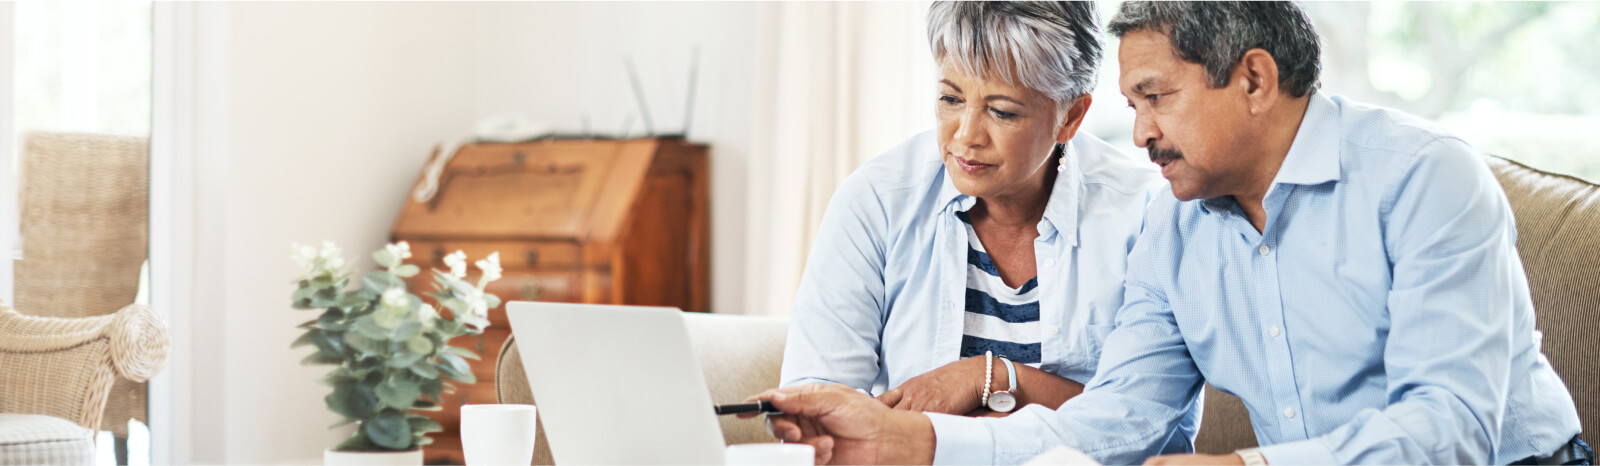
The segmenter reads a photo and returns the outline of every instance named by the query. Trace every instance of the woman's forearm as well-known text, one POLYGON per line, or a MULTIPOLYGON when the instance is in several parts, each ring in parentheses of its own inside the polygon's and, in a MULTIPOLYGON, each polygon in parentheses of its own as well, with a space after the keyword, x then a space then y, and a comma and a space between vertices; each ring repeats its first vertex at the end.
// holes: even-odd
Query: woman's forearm
MULTIPOLYGON (((1084 388, 1082 384, 1033 367, 1021 364, 1015 364, 1019 389, 1015 391, 1019 407, 1031 404, 1040 404, 1053 410, 1058 408, 1065 402, 1081 393, 1084 388)), ((995 364, 994 369, 993 387, 1000 388, 1010 379, 1005 364, 995 364)))

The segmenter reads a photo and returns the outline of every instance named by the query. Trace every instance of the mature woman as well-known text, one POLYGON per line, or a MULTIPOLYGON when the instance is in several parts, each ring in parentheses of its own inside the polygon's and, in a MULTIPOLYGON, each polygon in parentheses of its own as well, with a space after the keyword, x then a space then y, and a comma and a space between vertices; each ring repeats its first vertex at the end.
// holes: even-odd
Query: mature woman
MULTIPOLYGON (((782 385, 837 383, 867 391, 894 408, 961 415, 1006 415, 1008 397, 1021 409, 1054 409, 1080 392, 1095 373, 1099 350, 1122 300, 1126 257, 1141 230, 1145 207, 1162 182, 1154 167, 1078 130, 1089 107, 1102 51, 1093 4, 1074 2, 940 2, 928 14, 928 38, 940 72, 935 107, 937 131, 921 134, 858 168, 834 194, 813 247, 795 303, 782 373, 782 385)), ((1169 449, 1187 449, 1198 419, 1190 419, 1186 438, 1172 438, 1169 449)))

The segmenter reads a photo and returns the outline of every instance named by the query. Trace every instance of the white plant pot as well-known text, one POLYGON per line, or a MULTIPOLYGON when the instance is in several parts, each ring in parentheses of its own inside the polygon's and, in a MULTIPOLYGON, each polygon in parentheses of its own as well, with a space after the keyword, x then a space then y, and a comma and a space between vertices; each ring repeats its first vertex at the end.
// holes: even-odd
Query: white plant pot
POLYGON ((423 464, 423 455, 421 447, 413 450, 399 451, 342 451, 331 449, 324 450, 324 465, 329 466, 419 466, 423 464))

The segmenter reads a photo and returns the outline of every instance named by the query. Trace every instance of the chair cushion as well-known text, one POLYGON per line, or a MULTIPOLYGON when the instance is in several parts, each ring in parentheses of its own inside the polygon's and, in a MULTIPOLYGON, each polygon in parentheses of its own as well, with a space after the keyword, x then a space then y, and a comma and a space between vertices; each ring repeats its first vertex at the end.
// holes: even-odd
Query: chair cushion
POLYGON ((1543 334, 1542 350, 1573 396, 1582 425, 1581 437, 1590 444, 1600 444, 1600 379, 1600 359, 1595 351, 1600 345, 1600 332, 1593 331, 1594 323, 1600 316, 1600 280, 1595 277, 1600 269, 1600 207, 1600 186, 1572 177, 1541 171, 1499 157, 1487 157, 1488 164, 1502 185, 1514 214, 1518 232, 1517 245, 1528 279, 1538 328, 1543 334))
POLYGON ((93 464, 95 457, 94 432, 65 419, 48 415, 0 413, 0 465, 43 464, 70 464, 74 465, 93 464))

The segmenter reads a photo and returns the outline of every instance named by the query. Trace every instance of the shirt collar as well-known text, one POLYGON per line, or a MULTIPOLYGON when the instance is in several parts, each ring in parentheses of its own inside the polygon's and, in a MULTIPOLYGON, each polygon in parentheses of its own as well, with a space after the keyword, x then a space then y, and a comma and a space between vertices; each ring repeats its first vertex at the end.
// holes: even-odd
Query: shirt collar
MULTIPOLYGON (((1279 184, 1312 185, 1338 181, 1341 173, 1339 144, 1338 109, 1331 99, 1320 93, 1313 93, 1310 97, 1306 111, 1292 144, 1272 183, 1274 188, 1279 184)), ((1223 196, 1198 203, 1204 211, 1210 213, 1230 211, 1236 203, 1232 196, 1223 196)))
POLYGON ((1330 99, 1320 93, 1315 93, 1310 96, 1306 112, 1290 149, 1273 182, 1279 184, 1313 185, 1338 180, 1341 172, 1339 147, 1338 143, 1340 134, 1337 117, 1338 110, 1330 99))
MULTIPOLYGON (((1071 246, 1076 246, 1077 218, 1081 172, 1074 151, 1076 138, 1063 147, 1062 159, 1064 163, 1054 182, 1039 229, 1041 238, 1047 239, 1059 231, 1071 232, 1074 236, 1071 246)), ((957 211, 965 212, 975 206, 976 198, 962 193, 953 186, 953 180, 943 163, 941 156, 940 163, 943 178, 938 198, 947 206, 954 204, 952 212, 957 211)))

